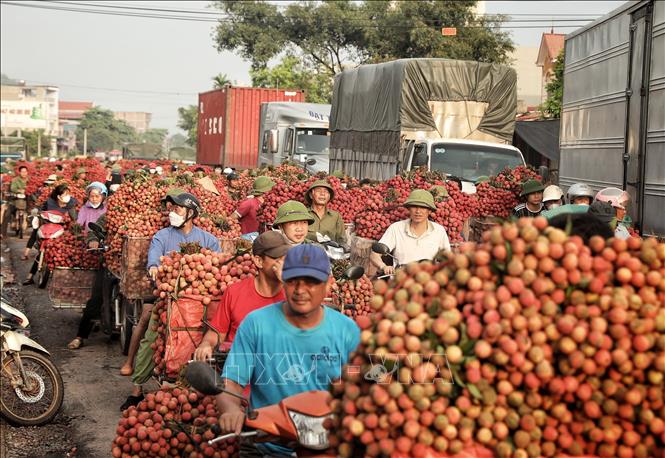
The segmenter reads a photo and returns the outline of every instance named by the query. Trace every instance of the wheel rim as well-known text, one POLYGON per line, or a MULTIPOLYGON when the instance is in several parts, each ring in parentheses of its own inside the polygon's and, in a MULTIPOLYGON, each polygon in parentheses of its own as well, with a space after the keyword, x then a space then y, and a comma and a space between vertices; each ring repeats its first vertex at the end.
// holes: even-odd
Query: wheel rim
POLYGON ((24 421, 33 421, 49 413, 58 398, 57 376, 50 367, 44 364, 39 360, 29 355, 22 354, 21 359, 26 375, 31 383, 31 387, 27 390, 19 387, 8 389, 12 384, 7 375, 9 370, 14 373, 19 373, 13 358, 9 357, 3 361, 2 380, 2 385, 8 387, 0 390, 0 401, 3 408, 17 418, 24 421))

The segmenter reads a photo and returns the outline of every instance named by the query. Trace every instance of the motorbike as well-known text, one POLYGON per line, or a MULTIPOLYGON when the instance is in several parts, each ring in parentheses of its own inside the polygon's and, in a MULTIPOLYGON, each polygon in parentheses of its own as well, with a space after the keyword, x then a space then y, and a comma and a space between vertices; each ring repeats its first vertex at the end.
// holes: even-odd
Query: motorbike
POLYGON ((2 295, 0 306, 0 338, 2 361, 0 365, 0 414, 12 423, 24 426, 42 425, 52 420, 58 412, 63 402, 64 385, 59 371, 49 358, 50 354, 45 348, 30 338, 29 320, 26 315, 10 305, 8 300, 2 295))
MULTIPOLYGON (((333 297, 326 297, 323 301, 324 305, 340 311, 349 310, 355 310, 355 304, 349 304, 345 303, 341 288, 338 288, 336 293, 337 299, 336 303, 333 297)), ((360 279, 364 275, 365 271, 363 267, 359 266, 351 266, 345 271, 340 280, 341 283, 348 281, 354 281, 360 279)))
MULTIPOLYGON (((268 442, 275 443, 295 450, 297 456, 335 457, 335 453, 330 448, 327 430, 323 423, 333 415, 328 404, 331 396, 327 391, 307 391, 284 399, 277 404, 256 409, 252 409, 247 398, 224 389, 221 385, 221 380, 213 368, 204 362, 195 361, 188 364, 185 371, 185 377, 192 387, 206 395, 215 395, 225 393, 240 399, 245 412, 245 430, 238 435, 234 433, 219 435, 206 443, 210 445, 232 438, 242 440, 251 440, 257 443, 268 442)), ((215 434, 220 434, 219 426, 215 425, 212 429, 215 434)))
POLYGON ((12 204, 14 208, 14 215, 11 224, 16 236, 20 239, 22 239, 24 234, 27 229, 27 217, 26 213, 27 205, 27 196, 23 193, 15 193, 12 198, 12 204))
MULTIPOLYGON (((104 269, 103 294, 103 301, 101 309, 101 326, 103 331, 107 334, 113 337, 118 336, 121 349, 124 355, 128 354, 133 329, 140 317, 142 304, 136 300, 130 301, 123 296, 120 292, 120 283, 117 277, 107 269, 104 269)), ((89 250, 102 253, 109 248, 105 243, 106 231, 96 223, 90 222, 87 228, 94 233, 99 242, 99 248, 89 250)))
POLYGON ((45 252, 48 240, 53 240, 63 235, 65 231, 63 223, 65 218, 61 213, 52 211, 41 211, 38 215, 32 218, 32 225, 33 229, 37 230, 37 235, 35 247, 39 250, 37 257, 38 268, 36 274, 38 287, 42 289, 45 288, 50 277, 50 272, 44 260, 45 252))

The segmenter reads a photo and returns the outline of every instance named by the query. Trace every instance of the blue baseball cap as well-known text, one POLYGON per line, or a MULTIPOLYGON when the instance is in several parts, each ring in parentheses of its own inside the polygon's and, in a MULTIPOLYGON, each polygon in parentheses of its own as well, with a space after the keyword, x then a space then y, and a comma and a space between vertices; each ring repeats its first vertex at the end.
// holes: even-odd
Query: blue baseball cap
POLYGON ((295 278, 302 277, 310 277, 323 282, 328 280, 331 271, 330 262, 327 255, 323 249, 315 245, 309 244, 301 244, 290 249, 287 253, 282 269, 282 279, 285 281, 295 278))

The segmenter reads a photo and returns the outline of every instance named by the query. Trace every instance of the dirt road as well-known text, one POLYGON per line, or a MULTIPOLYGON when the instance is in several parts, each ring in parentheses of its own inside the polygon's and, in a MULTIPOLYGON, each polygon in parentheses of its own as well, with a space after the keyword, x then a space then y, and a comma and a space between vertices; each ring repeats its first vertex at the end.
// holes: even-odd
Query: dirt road
MULTIPOLYGON (((119 407, 129 393, 131 386, 130 378, 119 375, 119 369, 124 360, 118 343, 99 331, 94 332, 81 349, 69 350, 66 345, 75 337, 81 315, 79 311, 53 309, 46 290, 39 289, 35 286, 21 286, 20 282, 25 279, 32 261, 19 260, 26 240, 10 239, 11 259, 16 275, 16 284, 6 286, 5 294, 12 298, 29 318, 32 329, 31 337, 51 352, 52 358, 61 372, 65 386, 64 405, 52 424, 39 427, 14 427, 1 420, 0 457, 110 457, 111 446, 120 414, 119 407)), ((2 253, 5 259, 10 253, 2 253)))

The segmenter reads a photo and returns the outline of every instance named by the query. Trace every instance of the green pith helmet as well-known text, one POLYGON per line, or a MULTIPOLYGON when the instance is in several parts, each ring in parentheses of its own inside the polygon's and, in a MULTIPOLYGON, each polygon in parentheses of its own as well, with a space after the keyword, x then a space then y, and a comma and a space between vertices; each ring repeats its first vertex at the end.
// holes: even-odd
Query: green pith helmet
POLYGON ((344 177, 344 172, 340 170, 336 170, 330 175, 332 176, 340 179, 344 177))
POLYGON ((333 201, 334 197, 334 191, 332 187, 328 181, 324 180, 317 180, 310 186, 305 194, 304 198, 307 205, 312 205, 311 192, 314 188, 323 187, 329 190, 331 196, 329 201, 333 201))
POLYGON ((490 180, 489 176, 480 176, 475 180, 475 184, 478 184, 489 181, 490 180))
POLYGON ((284 223, 298 221, 306 221, 310 224, 314 223, 314 218, 309 213, 307 209, 303 203, 296 201, 290 200, 281 205, 278 209, 276 218, 272 226, 278 226, 284 223))
POLYGON ((449 197, 449 195, 447 189, 442 185, 434 185, 430 190, 431 193, 438 197, 449 197))
POLYGON ((522 185, 522 191, 519 197, 523 197, 533 193, 540 192, 544 191, 544 186, 540 181, 531 179, 533 180, 529 180, 522 185))
POLYGON ((77 175, 83 174, 86 173, 86 169, 83 167, 81 167, 77 169, 77 175))
POLYGON ((169 197, 174 197, 181 194, 188 192, 181 188, 172 188, 167 191, 167 192, 165 196, 162 200, 162 202, 166 202, 169 197))
POLYGON ((407 199, 404 204, 405 207, 413 206, 424 207, 434 211, 437 209, 435 205, 433 196, 429 191, 421 189, 417 189, 412 191, 407 199))
POLYGON ((260 176, 254 180, 252 195, 257 196, 263 194, 271 190, 275 185, 274 181, 268 177, 264 176, 260 176))

